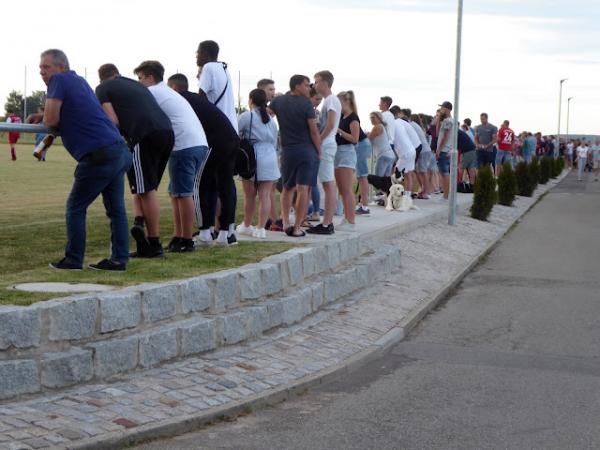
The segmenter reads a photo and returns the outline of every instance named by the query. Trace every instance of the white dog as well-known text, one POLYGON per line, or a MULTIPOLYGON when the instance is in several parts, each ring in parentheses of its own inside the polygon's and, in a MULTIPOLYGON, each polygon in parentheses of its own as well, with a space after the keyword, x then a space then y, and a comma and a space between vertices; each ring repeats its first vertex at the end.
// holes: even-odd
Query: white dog
POLYGON ((390 211, 395 210, 403 212, 412 209, 418 209, 414 204, 412 199, 409 195, 405 195, 404 187, 400 184, 393 184, 390 188, 390 193, 387 199, 386 210, 390 211))

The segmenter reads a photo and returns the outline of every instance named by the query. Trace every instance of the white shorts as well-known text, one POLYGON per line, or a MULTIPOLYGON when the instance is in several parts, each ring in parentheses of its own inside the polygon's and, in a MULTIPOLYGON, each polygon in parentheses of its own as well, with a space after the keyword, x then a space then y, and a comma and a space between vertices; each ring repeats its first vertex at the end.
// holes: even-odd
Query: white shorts
POLYGON ((326 143, 321 146, 321 159, 319 165, 318 177, 321 183, 326 182, 332 182, 335 180, 334 175, 334 162, 335 156, 337 149, 337 144, 334 142, 330 143, 326 143))
POLYGON ((416 152, 411 152, 413 153, 403 154, 398 156, 400 156, 396 164, 396 168, 400 171, 405 170, 406 172, 410 172, 415 170, 415 162, 416 152))

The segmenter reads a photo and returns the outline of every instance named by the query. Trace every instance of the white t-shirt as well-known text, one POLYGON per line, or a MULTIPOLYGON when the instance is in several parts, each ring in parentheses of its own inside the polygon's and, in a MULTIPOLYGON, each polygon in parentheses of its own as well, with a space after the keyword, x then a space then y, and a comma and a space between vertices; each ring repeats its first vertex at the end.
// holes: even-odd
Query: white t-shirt
POLYGON ((200 146, 208 146, 206 135, 198 118, 191 106, 182 96, 169 87, 163 81, 148 88, 165 114, 169 117, 174 131, 175 141, 173 151, 200 146))
POLYGON ((587 158, 588 153, 589 151, 589 147, 586 145, 581 145, 577 147, 577 157, 580 158, 587 158))
POLYGON ((574 144, 570 142, 567 145, 567 154, 572 155, 573 153, 574 144))
POLYGON ((394 126, 395 119, 393 114, 389 111, 385 111, 381 113, 382 115, 383 120, 386 124, 385 128, 391 145, 394 141, 395 129, 395 124, 394 126))
POLYGON ((216 106, 227 116, 237 133, 238 131, 238 123, 235 108, 235 103, 232 80, 228 71, 221 62, 210 62, 205 64, 202 68, 201 74, 198 83, 199 88, 206 94, 208 100, 216 106), (216 102, 224 91, 226 91, 217 104, 216 102))
POLYGON ((421 145, 421 142, 418 135, 415 130, 411 125, 410 123, 402 119, 403 125, 405 128, 409 138, 412 144, 414 149, 415 149, 421 145))
POLYGON ((422 145, 422 153, 426 153, 432 151, 424 131, 419 124, 413 121, 409 122, 409 123, 418 136, 419 137, 420 145, 422 145))
POLYGON ((411 154, 415 156, 415 147, 412 143, 408 134, 407 129, 405 126, 406 125, 412 129, 408 123, 401 119, 397 119, 393 121, 394 128, 394 132, 393 137, 394 149, 400 159, 410 157, 411 154))
POLYGON ((339 100, 336 95, 331 94, 323 100, 323 104, 321 110, 321 115, 322 119, 323 129, 326 127, 327 121, 328 111, 335 111, 335 117, 334 126, 329 134, 323 139, 322 144, 336 144, 336 134, 341 117, 341 113, 342 109, 341 104, 339 100))

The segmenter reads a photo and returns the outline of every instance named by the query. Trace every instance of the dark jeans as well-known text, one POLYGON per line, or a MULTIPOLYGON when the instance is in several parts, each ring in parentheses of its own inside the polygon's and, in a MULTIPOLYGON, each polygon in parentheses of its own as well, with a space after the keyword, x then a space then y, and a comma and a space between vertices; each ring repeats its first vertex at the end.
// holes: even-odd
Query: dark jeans
POLYGON ((110 220, 112 249, 111 260, 122 263, 127 263, 129 254, 128 237, 128 224, 124 200, 124 175, 129 169, 132 163, 132 155, 124 142, 93 151, 85 156, 76 166, 73 186, 67 201, 66 210, 67 241, 65 255, 67 262, 83 267, 86 239, 86 215, 89 206, 101 193, 106 213, 110 220))
POLYGON ((229 225, 235 223, 235 219, 237 198, 237 193, 233 177, 235 169, 235 152, 237 148, 213 149, 209 150, 209 154, 199 185, 199 194, 202 223, 198 227, 203 230, 208 229, 215 225, 216 206, 218 197, 221 203, 221 210, 219 218, 220 230, 228 230, 229 225))

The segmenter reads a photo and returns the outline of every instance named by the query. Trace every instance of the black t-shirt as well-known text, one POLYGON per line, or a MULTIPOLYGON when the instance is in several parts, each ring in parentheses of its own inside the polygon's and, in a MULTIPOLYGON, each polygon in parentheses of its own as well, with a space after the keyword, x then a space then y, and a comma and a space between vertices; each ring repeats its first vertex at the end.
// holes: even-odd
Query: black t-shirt
MULTIPOLYGON (((339 125, 339 129, 351 134, 350 125, 354 120, 358 122, 360 127, 360 120, 355 112, 353 112, 346 117, 342 116, 339 125)), ((338 135, 336 135, 336 144, 341 145, 353 144, 353 143, 338 135)), ((366 137, 360 128, 359 136, 359 141, 363 139, 361 135, 366 137)))
POLYGON ((206 135, 209 148, 217 150, 228 150, 239 147, 239 137, 227 116, 216 106, 200 95, 189 91, 179 93, 188 101, 200 121, 206 135))
POLYGON ((280 129, 282 145, 285 148, 300 146, 314 148, 313 142, 311 138, 308 123, 308 119, 315 119, 315 111, 309 99, 305 97, 291 94, 287 94, 282 96, 274 98, 269 105, 270 109, 276 114, 280 129))
POLYGON ((458 144, 457 142, 458 151, 462 154, 472 151, 476 150, 474 142, 466 132, 459 128, 458 131, 458 144))
POLYGON ((119 120, 120 131, 130 145, 138 144, 146 136, 155 131, 164 130, 172 130, 172 126, 169 118, 162 110, 149 90, 140 83, 131 79, 120 76, 102 83, 96 88, 96 95, 101 103, 111 103, 119 120))

